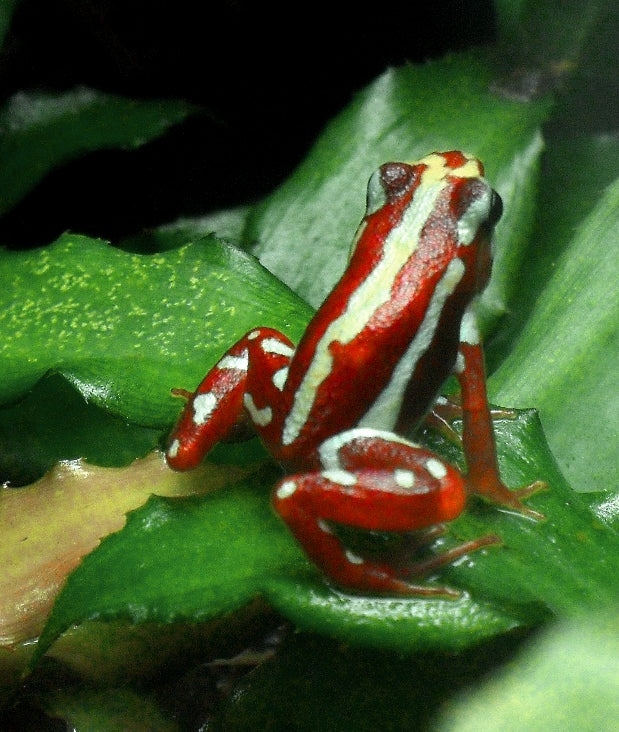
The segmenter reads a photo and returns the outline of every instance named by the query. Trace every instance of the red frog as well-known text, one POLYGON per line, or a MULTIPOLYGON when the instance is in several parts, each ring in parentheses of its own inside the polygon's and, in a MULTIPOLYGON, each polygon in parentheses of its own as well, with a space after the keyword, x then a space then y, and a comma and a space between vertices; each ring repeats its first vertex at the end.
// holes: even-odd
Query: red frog
POLYGON ((249 332, 227 351, 192 394, 175 389, 189 399, 168 444, 167 461, 174 470, 193 469, 217 442, 225 438, 248 418, 270 453, 289 473, 273 490, 273 505, 313 562, 336 584, 353 590, 396 594, 455 595, 449 588, 410 583, 406 577, 420 576, 467 553, 500 540, 488 535, 402 569, 359 556, 344 545, 334 529, 338 523, 368 531, 421 533, 429 542, 443 523, 455 519, 464 509, 468 494, 478 494, 498 504, 535 518, 541 517, 521 501, 544 485, 540 481, 511 492, 500 479, 491 417, 487 400, 482 348, 474 311, 474 300, 488 282, 492 264, 491 235, 503 209, 500 197, 485 180, 481 161, 458 151, 430 154, 415 163, 385 163, 369 179, 366 212, 357 232, 346 271, 309 324, 297 348, 283 333, 262 326, 249 332), (465 476, 430 451, 400 436, 421 423, 434 405, 440 387, 452 372, 461 386, 462 441, 468 470, 465 476))

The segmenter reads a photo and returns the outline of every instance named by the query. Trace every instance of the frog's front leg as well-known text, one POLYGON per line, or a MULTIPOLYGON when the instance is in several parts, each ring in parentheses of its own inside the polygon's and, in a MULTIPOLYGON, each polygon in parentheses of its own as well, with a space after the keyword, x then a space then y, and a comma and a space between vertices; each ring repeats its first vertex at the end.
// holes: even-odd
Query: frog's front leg
POLYGON ((468 492, 478 494, 496 503, 512 509, 536 519, 544 519, 543 515, 523 504, 522 499, 526 498, 534 493, 547 487, 543 481, 535 481, 529 485, 516 490, 510 490, 501 480, 497 461, 495 440, 490 409, 488 405, 483 352, 474 311, 469 309, 463 317, 460 334, 460 346, 455 368, 455 373, 461 387, 461 403, 463 424, 462 439, 467 465, 466 483, 468 492))
POLYGON ((463 510, 466 499, 465 481, 456 469, 443 462, 430 452, 389 432, 358 428, 333 436, 320 446, 321 471, 289 476, 279 483, 273 494, 274 506, 315 564, 339 585, 357 590, 405 594, 459 596, 449 588, 410 584, 403 576, 421 576, 472 551, 500 541, 494 534, 460 545, 445 553, 411 564, 403 571, 388 564, 365 559, 348 550, 336 535, 333 524, 342 524, 369 531, 409 532, 431 528, 456 518, 463 510))
POLYGON ((174 470, 187 470, 195 468, 216 443, 229 437, 239 425, 249 423, 262 429, 267 440, 271 429, 277 434, 278 415, 282 412, 282 389, 286 378, 289 361, 294 349, 292 342, 278 331, 268 328, 257 328, 247 334, 228 350, 209 372, 194 393, 175 388, 172 393, 185 397, 187 403, 169 439, 166 457, 168 463, 174 470))
MULTIPOLYGON (((424 427, 436 431, 453 444, 462 447, 462 438, 453 425, 456 421, 463 419, 463 411, 461 401, 461 395, 457 393, 449 396, 438 396, 431 410, 424 420, 424 427)), ((517 410, 509 408, 490 406, 489 411, 492 421, 499 419, 517 419, 517 410)))

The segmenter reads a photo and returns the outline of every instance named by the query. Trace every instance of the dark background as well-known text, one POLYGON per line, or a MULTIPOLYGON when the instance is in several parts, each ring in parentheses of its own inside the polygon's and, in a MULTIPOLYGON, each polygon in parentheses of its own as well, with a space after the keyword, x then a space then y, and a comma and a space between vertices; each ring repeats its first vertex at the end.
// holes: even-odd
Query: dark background
POLYGON ((19 7, 0 56, 0 93, 3 100, 19 90, 65 90, 84 85, 134 98, 181 98, 199 104, 205 111, 137 151, 106 151, 90 154, 57 170, 0 222, 0 244, 19 247, 47 244, 67 229, 112 240, 185 215, 195 215, 256 199, 272 190, 299 163, 326 122, 349 102, 351 96, 390 65, 442 56, 445 52, 491 42, 496 28, 490 0, 442 0, 432 3, 392 2, 379 6, 318 1, 311 4, 251 2, 147 2, 143 0, 26 0, 19 7))

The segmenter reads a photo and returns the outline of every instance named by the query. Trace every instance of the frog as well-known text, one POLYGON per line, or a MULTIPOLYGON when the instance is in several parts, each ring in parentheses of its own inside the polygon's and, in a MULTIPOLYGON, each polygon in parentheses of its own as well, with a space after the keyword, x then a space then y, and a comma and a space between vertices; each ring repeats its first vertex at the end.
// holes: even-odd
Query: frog
POLYGON ((404 566, 386 559, 365 556, 345 544, 339 525, 366 532, 415 535, 420 547, 425 547, 464 511, 472 495, 533 520, 544 518, 524 501, 546 485, 540 480, 512 491, 501 479, 486 385, 483 349, 475 307, 491 276, 493 231, 502 214, 502 199, 486 180, 483 163, 471 154, 455 150, 431 153, 414 162, 386 162, 368 180, 366 212, 356 232, 345 271, 309 323, 297 346, 282 331, 257 325, 230 347, 194 391, 173 390, 188 400, 167 444, 166 460, 175 471, 195 468, 215 445, 249 424, 287 474, 273 487, 272 504, 310 560, 334 586, 351 592, 429 596, 459 596, 458 591, 418 580, 469 553, 502 542, 492 533, 432 555, 414 558, 404 566), (461 416, 465 473, 408 437, 434 413, 440 421, 441 387, 452 373, 460 386, 460 398, 449 405, 461 416))

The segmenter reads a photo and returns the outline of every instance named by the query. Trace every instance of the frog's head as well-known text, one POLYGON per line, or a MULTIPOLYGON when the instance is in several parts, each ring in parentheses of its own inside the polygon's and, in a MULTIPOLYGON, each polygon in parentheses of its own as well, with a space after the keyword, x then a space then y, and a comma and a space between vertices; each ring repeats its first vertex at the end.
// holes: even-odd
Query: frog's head
MULTIPOLYGON (((473 293, 482 291, 490 276, 492 261, 491 241, 494 228, 502 213, 502 200, 485 179, 483 164, 474 156, 457 151, 434 152, 417 161, 409 163, 391 162, 383 165, 369 178, 366 214, 357 234, 351 255, 364 234, 368 234, 364 243, 373 241, 372 231, 377 241, 394 236, 401 240, 400 255, 404 260, 418 253, 421 248, 428 252, 430 260, 436 253, 436 269, 444 267, 449 260, 457 257, 463 260, 469 273, 466 287, 473 293), (438 246, 433 246, 433 240, 440 243, 442 262, 438 256, 438 246)), ((378 248, 373 244, 375 256, 380 256, 378 248)))

